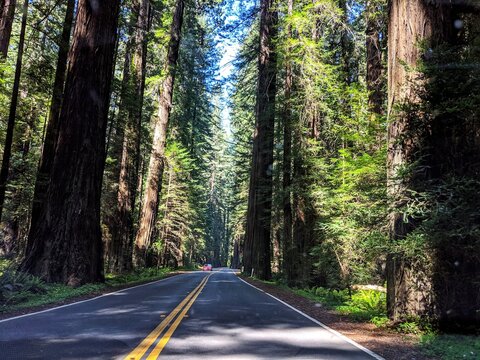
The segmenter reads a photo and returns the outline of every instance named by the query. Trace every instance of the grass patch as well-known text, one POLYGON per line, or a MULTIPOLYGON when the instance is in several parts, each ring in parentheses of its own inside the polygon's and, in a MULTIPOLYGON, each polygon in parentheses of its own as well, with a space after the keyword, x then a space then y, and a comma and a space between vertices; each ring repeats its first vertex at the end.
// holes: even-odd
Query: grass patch
POLYGON ((60 302, 70 299, 86 295, 99 293, 107 288, 116 287, 127 285, 133 285, 144 282, 157 280, 165 277, 172 270, 168 268, 148 268, 129 273, 116 275, 108 273, 105 277, 105 283, 87 284, 75 288, 62 284, 49 284, 45 283, 36 277, 9 269, 2 269, 0 276, 0 313, 5 313, 48 304, 60 302))
POLYGON ((426 355, 445 360, 468 359, 480 359, 480 336, 466 335, 440 334, 426 334, 421 336, 420 345, 422 350, 426 355))

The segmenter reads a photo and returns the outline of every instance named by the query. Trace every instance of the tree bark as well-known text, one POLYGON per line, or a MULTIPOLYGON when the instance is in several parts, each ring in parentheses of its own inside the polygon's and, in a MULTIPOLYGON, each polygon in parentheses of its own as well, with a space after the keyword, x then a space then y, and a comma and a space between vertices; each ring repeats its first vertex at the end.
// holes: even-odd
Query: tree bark
MULTIPOLYGON (((418 73, 415 69, 418 62, 424 55, 418 45, 422 42, 427 42, 429 49, 451 37, 452 23, 450 5, 442 1, 404 0, 391 0, 389 5, 388 70, 388 115, 390 119, 388 134, 388 157, 387 161, 388 175, 388 191, 393 203, 393 210, 390 215, 390 237, 393 243, 404 238, 416 227, 411 219, 405 220, 401 211, 407 191, 411 186, 408 180, 397 173, 414 161, 419 145, 414 122, 406 107, 420 103, 418 88, 422 86, 418 73)), ((410 315, 418 315, 427 311, 431 300, 431 282, 428 276, 422 273, 423 269, 414 268, 399 254, 391 254, 387 257, 387 308, 389 316, 395 320, 410 315)))
POLYGON ((6 189, 10 166, 10 162, 12 151, 12 146, 18 100, 23 58, 25 38, 28 9, 28 0, 25 0, 23 6, 22 22, 19 41, 17 58, 14 81, 9 112, 6 136, 2 161, 0 172, 0 219, 1 221, 4 204, 6 189))
POLYGON ((0 60, 7 58, 13 22, 16 4, 16 0, 0 0, 0 60))
POLYGON ((250 178, 246 233, 244 253, 244 271, 248 274, 253 274, 262 279, 267 279, 271 278, 270 234, 271 230, 272 181, 273 165, 276 81, 276 56, 274 42, 276 35, 276 26, 278 15, 276 11, 272 9, 273 5, 273 0, 262 0, 260 18, 260 41, 258 63, 258 77, 256 107, 256 125, 253 142, 253 158, 250 178))
MULTIPOLYGON (((283 270, 286 275, 288 281, 291 281, 293 276, 292 268, 292 264, 294 260, 294 247, 292 241, 292 223, 293 225, 292 214, 291 194, 292 176, 292 115, 290 102, 293 82, 293 74, 290 60, 287 56, 285 70, 285 87, 284 92, 285 96, 283 112, 283 123, 284 127, 283 142, 283 216, 284 223, 283 232, 283 254, 284 258, 283 265, 283 270)), ((293 12, 293 0, 288 0, 288 15, 291 16, 293 12)), ((290 24, 287 30, 287 35, 289 39, 292 37, 292 30, 290 24)))
POLYGON ((100 224, 100 197, 105 154, 105 140, 114 51, 120 0, 106 0, 99 2, 80 0, 78 4, 77 20, 69 57, 69 64, 62 107, 59 120, 60 125, 47 198, 41 211, 35 231, 29 234, 32 245, 22 265, 22 269, 49 282, 62 282, 73 286, 103 280, 103 254, 100 224))
POLYGON ((384 9, 379 7, 378 0, 369 0, 367 3, 366 15, 367 19, 366 38, 366 47, 367 67, 366 75, 367 89, 369 93, 368 98, 369 107, 374 113, 379 115, 383 113, 384 94, 383 89, 383 73, 382 52, 380 36, 382 32, 383 28, 382 14, 384 9))
MULTIPOLYGON (((49 176, 52 167, 58 136, 60 111, 63 98, 64 87, 71 33, 75 8, 75 0, 68 0, 59 47, 55 77, 51 102, 48 119, 48 123, 43 144, 43 148, 36 179, 33 200, 30 229, 34 232, 41 208, 47 196, 49 176)), ((27 253, 29 250, 30 243, 27 243, 27 253)))
POLYGON ((153 141, 146 183, 146 187, 139 224, 139 228, 136 236, 134 250, 133 261, 134 267, 141 267, 145 265, 147 250, 150 244, 157 214, 159 198, 164 167, 165 146, 167 135, 168 124, 172 105, 173 91, 176 67, 178 58, 181 35, 181 30, 185 5, 184 0, 177 0, 175 7, 173 19, 170 31, 170 37, 167 57, 167 61, 165 69, 166 75, 161 88, 158 101, 159 106, 158 113, 154 121, 154 132, 153 141))

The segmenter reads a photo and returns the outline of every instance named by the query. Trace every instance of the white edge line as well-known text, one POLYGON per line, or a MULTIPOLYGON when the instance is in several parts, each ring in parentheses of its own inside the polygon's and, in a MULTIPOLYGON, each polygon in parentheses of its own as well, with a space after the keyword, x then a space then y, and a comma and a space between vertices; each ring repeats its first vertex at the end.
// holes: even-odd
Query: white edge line
POLYGON ((301 311, 280 299, 261 289, 249 283, 241 278, 237 276, 240 280, 246 284, 271 297, 293 310, 320 326, 331 333, 354 346, 363 351, 374 358, 378 360, 385 360, 384 358, 370 350, 357 343, 351 339, 345 336, 333 329, 324 324, 301 311))
MULTIPOLYGON (((48 312, 59 309, 75 305, 92 301, 108 296, 124 291, 141 287, 158 283, 169 279, 175 276, 184 275, 188 273, 183 273, 157 280, 138 285, 126 288, 121 289, 116 291, 100 295, 92 298, 54 307, 47 309, 39 311, 21 315, 8 318, 1 320, 0 321, 2 323, 22 318, 39 314, 48 312)), ((49 304, 44 304, 47 305, 49 304)))

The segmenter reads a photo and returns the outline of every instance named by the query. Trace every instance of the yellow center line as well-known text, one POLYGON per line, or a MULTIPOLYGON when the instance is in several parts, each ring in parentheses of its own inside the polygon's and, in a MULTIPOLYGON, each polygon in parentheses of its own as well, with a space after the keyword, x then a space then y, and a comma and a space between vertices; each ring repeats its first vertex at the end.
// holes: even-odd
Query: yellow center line
POLYGON ((188 295, 162 322, 130 353, 125 357, 125 360, 140 360, 145 353, 156 340, 162 332, 168 325, 172 319, 173 319, 195 294, 199 292, 199 291, 206 282, 209 277, 205 277, 195 289, 191 292, 188 295))
POLYGON ((164 348, 170 339, 174 332, 181 322, 195 301, 202 291, 206 284, 209 278, 213 273, 208 276, 200 289, 191 299, 177 318, 157 344, 151 352, 147 358, 147 360, 153 360, 157 359, 161 352, 164 348))

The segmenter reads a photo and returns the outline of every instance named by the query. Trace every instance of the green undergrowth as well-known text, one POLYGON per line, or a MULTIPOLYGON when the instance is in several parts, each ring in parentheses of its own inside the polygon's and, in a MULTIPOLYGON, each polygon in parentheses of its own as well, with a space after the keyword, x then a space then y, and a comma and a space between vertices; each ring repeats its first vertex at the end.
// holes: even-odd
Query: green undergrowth
POLYGON ((299 295, 310 299, 314 301, 318 304, 327 308, 332 309, 343 315, 346 315, 355 321, 363 322, 366 321, 371 322, 379 326, 385 325, 388 320, 386 313, 386 294, 382 292, 373 290, 364 290, 352 291, 351 296, 348 290, 335 290, 317 287, 306 289, 292 289, 293 292, 299 295))
POLYGON ((480 359, 480 336, 448 334, 441 334, 429 333, 427 334, 423 334, 420 339, 420 344, 422 349, 425 354, 434 358, 446 360, 469 359, 480 359))
POLYGON ((49 284, 44 282, 40 279, 31 275, 12 270, 8 267, 0 269, 0 313, 6 313, 49 304, 62 302, 69 299, 90 295, 98 294, 107 289, 128 285, 133 285, 163 278, 173 270, 167 268, 148 268, 124 274, 106 274, 104 283, 86 284, 75 288, 62 284, 49 284))

